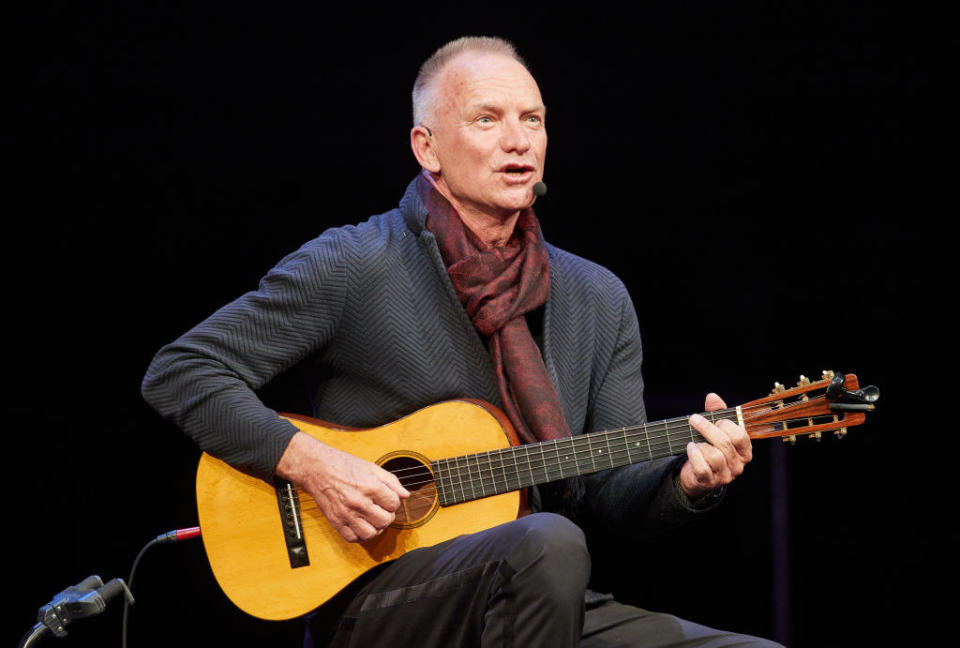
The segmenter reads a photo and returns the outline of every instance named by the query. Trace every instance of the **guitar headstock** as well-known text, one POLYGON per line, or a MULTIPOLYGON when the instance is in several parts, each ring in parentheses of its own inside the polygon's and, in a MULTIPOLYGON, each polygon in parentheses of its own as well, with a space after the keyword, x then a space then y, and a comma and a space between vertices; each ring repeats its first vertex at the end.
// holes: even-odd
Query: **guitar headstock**
POLYGON ((823 371, 821 380, 813 381, 802 375, 795 387, 787 388, 776 382, 770 395, 741 405, 744 426, 752 439, 782 437, 784 441, 794 442, 798 436, 803 435, 819 440, 824 432, 832 432, 841 437, 846 434, 847 428, 864 423, 867 412, 873 411, 879 396, 879 389, 873 386, 860 388, 856 374, 836 374, 832 371, 823 371))

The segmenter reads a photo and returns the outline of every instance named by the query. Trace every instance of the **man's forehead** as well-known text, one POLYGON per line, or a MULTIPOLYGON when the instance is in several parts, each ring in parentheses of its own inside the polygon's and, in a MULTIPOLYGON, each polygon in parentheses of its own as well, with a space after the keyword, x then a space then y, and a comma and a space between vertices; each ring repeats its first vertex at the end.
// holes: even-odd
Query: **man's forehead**
POLYGON ((507 99, 525 102, 525 110, 544 109, 538 86, 532 76, 521 63, 508 56, 483 52, 466 52, 450 60, 438 76, 438 89, 442 96, 441 103, 462 107, 482 107, 492 101, 507 99))

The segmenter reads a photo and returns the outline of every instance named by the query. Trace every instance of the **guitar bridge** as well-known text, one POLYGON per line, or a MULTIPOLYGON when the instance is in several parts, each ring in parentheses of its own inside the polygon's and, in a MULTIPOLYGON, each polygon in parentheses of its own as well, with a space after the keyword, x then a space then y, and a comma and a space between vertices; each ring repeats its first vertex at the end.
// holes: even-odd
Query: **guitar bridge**
POLYGON ((296 568, 310 565, 305 542, 301 518, 299 498, 295 487, 291 482, 284 480, 276 482, 275 488, 286 546, 291 568, 296 568))

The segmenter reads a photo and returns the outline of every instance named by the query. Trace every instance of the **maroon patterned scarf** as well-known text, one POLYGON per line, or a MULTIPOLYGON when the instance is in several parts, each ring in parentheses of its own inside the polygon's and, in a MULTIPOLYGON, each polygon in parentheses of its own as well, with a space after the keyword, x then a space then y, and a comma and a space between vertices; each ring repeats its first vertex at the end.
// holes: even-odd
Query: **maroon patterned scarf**
POLYGON ((529 330, 524 314, 543 306, 549 293, 549 262, 539 225, 532 209, 522 210, 511 240, 503 247, 488 247, 465 225, 453 207, 425 175, 417 178, 417 188, 428 213, 426 226, 435 236, 457 295, 477 330, 488 339, 488 347, 493 364, 504 409, 522 441, 528 443, 571 436, 557 393, 549 377, 541 354, 529 330))

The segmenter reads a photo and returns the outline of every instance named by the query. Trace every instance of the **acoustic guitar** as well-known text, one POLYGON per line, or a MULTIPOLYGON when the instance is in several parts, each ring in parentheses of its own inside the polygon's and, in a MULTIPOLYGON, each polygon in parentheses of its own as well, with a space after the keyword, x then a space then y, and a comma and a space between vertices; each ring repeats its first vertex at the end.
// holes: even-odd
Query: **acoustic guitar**
MULTIPOLYGON (((317 608, 369 569, 411 551, 516 519, 521 507, 522 488, 685 452, 686 443, 704 441, 684 417, 520 446, 507 417, 492 404, 466 399, 441 402, 381 427, 363 430, 343 428, 303 416, 281 415, 304 432, 333 447, 371 461, 396 474, 411 496, 403 501, 392 526, 370 541, 349 544, 330 526, 312 498, 289 482, 269 483, 242 473, 208 454, 201 456, 196 484, 199 521, 207 556, 217 582, 231 601, 248 614, 267 620, 291 619, 317 608)), ((825 372, 816 383, 802 377, 797 386, 789 389, 777 383, 771 395, 731 408, 704 413, 713 422, 726 418, 743 425, 752 439, 779 437, 794 441, 798 435, 846 434, 847 428, 862 423, 880 395, 875 387, 860 388, 856 375, 825 372)))

